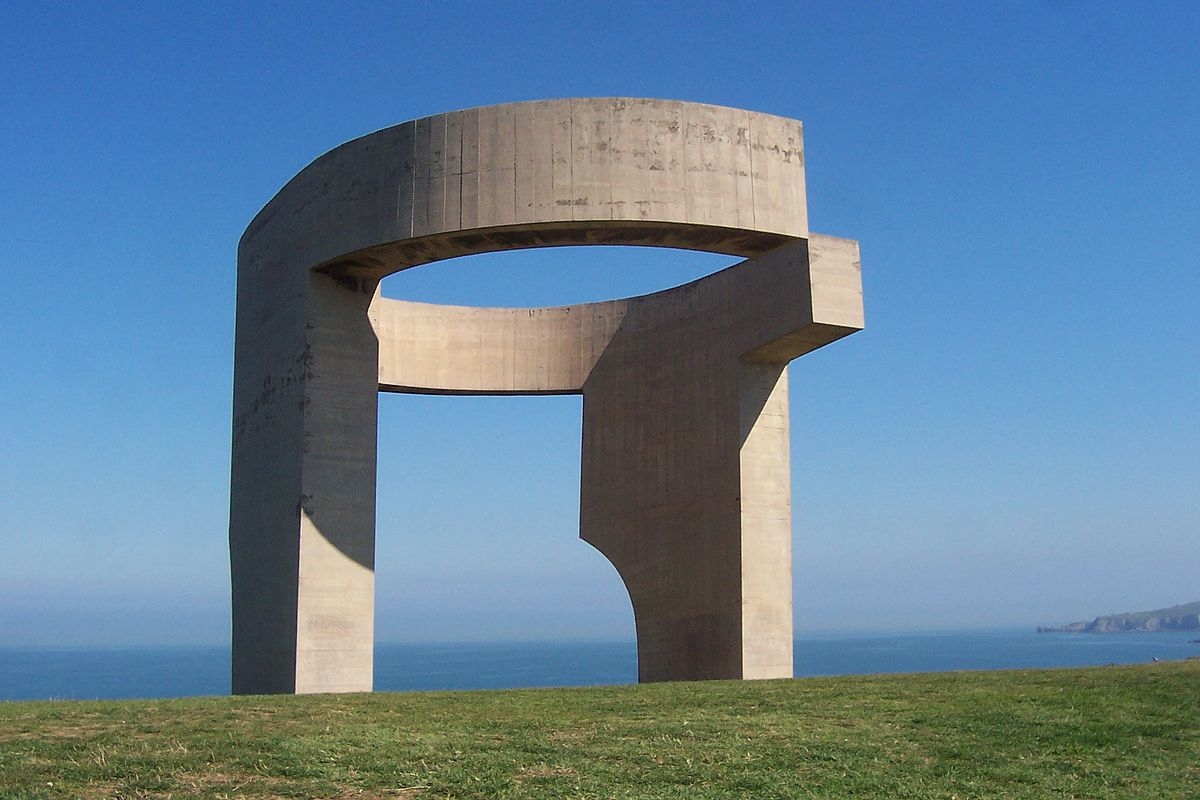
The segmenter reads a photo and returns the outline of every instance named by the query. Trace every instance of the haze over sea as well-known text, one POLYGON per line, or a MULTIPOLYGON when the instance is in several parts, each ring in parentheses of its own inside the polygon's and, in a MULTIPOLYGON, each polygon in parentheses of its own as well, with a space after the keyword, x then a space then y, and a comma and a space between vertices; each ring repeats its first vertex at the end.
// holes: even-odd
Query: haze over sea
MULTIPOLYGON (((1197 631, 1109 634, 1034 633, 1026 629, 963 632, 815 635, 795 641, 795 673, 798 677, 827 675, 1092 666, 1200 657, 1197 631)), ((631 642, 528 642, 524 643, 381 644, 376 647, 375 684, 376 691, 516 688, 636 683, 636 646, 631 642)), ((150 648, 0 648, 0 700, 159 698, 228 694, 230 650, 222 645, 150 648)))

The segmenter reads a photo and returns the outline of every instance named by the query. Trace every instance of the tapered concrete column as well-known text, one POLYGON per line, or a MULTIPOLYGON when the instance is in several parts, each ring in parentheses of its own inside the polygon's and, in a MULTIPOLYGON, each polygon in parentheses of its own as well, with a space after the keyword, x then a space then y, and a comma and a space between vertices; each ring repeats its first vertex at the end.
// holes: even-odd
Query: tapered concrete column
POLYGON ((584 383, 584 410, 581 535, 612 560, 630 591, 638 634, 639 674, 641 681, 786 677, 792 675, 791 524, 787 361, 862 328, 862 309, 857 246, 852 242, 814 236, 812 248, 804 242, 774 251, 683 287, 627 302, 622 321, 584 383))
POLYGON ((801 125, 793 119, 703 104, 627 98, 590 98, 504 105, 447 113, 385 129, 337 147, 302 170, 257 214, 239 244, 230 538, 233 612, 233 688, 236 693, 370 690, 371 686, 377 392, 584 394, 581 536, 611 558, 629 589, 635 611, 641 680, 790 676, 791 672, 790 494, 786 365, 790 360, 863 327, 857 244, 808 233, 801 125), (653 245, 724 253, 750 259, 695 283, 638 298, 560 308, 504 309, 446 307, 386 300, 375 292, 382 276, 457 255, 571 244, 653 245))

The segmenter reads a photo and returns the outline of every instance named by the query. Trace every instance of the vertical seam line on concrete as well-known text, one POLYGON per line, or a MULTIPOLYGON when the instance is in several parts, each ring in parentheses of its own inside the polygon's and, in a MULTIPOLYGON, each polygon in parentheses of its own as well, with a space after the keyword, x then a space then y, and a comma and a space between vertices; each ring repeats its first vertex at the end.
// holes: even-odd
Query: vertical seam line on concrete
POLYGON ((688 191, 688 127, 691 123, 691 107, 684 106, 679 115, 679 156, 684 161, 678 165, 683 171, 683 214, 684 222, 695 222, 691 215, 692 206, 691 192, 688 191))
POLYGON ((520 149, 517 142, 519 134, 518 126, 519 110, 515 108, 511 114, 512 126, 513 156, 513 177, 512 200, 512 219, 514 223, 520 218, 518 210, 519 159, 518 153, 520 149))
POLYGON ((568 105, 569 135, 569 155, 568 159, 569 171, 569 204, 571 220, 574 221, 576 212, 575 198, 576 192, 573 171, 575 149, 574 144, 574 100, 569 100, 568 105))
MULTIPOLYGON (((650 164, 652 163, 650 135, 650 126, 643 121, 643 126, 644 140, 642 141, 643 159, 643 165, 636 168, 641 172, 648 172, 650 164)), ((636 206, 638 219, 647 219, 649 216, 649 209, 653 206, 654 194, 653 188, 646 188, 651 200, 650 204, 636 206)))
POLYGON ((754 161, 753 153, 754 147, 754 137, 752 116, 747 113, 747 142, 749 157, 749 173, 751 200, 751 227, 757 231, 756 214, 756 203, 754 161))
MULTIPOLYGON (((450 176, 447 174, 449 165, 448 140, 449 115, 443 115, 443 134, 441 156, 441 164, 444 177, 443 181, 442 204, 442 225, 444 230, 449 228, 447 216, 447 198, 448 192, 445 187, 450 181, 450 176)), ((459 227, 461 227, 461 218, 459 222, 459 227)))
POLYGON ((465 161, 463 151, 463 146, 465 134, 465 122, 462 112, 453 112, 459 117, 458 128, 459 132, 458 151, 459 164, 458 171, 458 217, 460 230, 463 226, 463 204, 464 168, 465 161))
POLYGON ((609 219, 614 219, 613 188, 613 184, 616 160, 613 151, 613 114, 615 102, 611 100, 607 102, 607 121, 605 149, 608 159, 608 195, 607 202, 609 219))
MULTIPOLYGON (((401 226, 402 232, 406 230, 408 237, 412 237, 414 231, 413 227, 416 192, 416 125, 413 121, 412 126, 413 134, 411 138, 411 152, 403 153, 404 161, 404 167, 407 173, 407 178, 411 184, 409 195, 410 199, 406 222, 404 222, 399 202, 397 212, 397 224, 401 226)), ((400 191, 398 188, 398 196, 400 191)))

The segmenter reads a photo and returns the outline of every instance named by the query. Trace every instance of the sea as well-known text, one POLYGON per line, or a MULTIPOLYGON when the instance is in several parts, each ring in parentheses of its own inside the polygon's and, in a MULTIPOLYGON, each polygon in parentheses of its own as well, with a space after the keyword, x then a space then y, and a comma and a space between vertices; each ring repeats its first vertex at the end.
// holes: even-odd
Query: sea
MULTIPOLYGON (((1200 631, 1097 634, 1037 633, 1026 630, 991 630, 962 632, 819 634, 795 640, 795 673, 796 677, 841 675, 1069 667, 1132 664, 1200 657, 1200 631)), ((636 647, 633 642, 521 642, 517 643, 377 644, 375 656, 375 690, 385 692, 492 689, 630 684, 637 682, 636 647)), ((230 651, 228 646, 105 648, 0 647, 0 700, 33 700, 163 698, 229 694, 230 651)))

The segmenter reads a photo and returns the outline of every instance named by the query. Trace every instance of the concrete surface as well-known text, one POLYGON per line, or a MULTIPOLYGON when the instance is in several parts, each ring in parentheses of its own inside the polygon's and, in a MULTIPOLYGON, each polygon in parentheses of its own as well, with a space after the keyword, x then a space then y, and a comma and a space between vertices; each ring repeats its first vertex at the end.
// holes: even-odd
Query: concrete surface
POLYGON ((377 391, 584 395, 580 535, 612 560, 630 591, 636 616, 640 680, 785 677, 791 675, 791 528, 786 365, 790 360, 863 327, 857 244, 808 233, 800 122, 735 109, 671 101, 601 98, 513 104, 455 112, 395 126, 349 142, 315 160, 283 188, 252 221, 239 246, 230 539, 233 598, 233 689, 235 693, 369 691, 372 687, 376 417, 377 391), (726 253, 750 259, 694 283, 638 298, 560 308, 496 309, 437 306, 384 299, 376 292, 380 278, 401 269, 459 255, 562 244, 642 244, 726 253))

